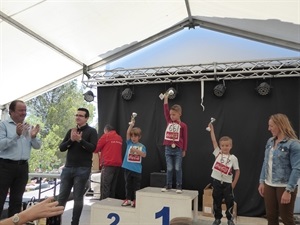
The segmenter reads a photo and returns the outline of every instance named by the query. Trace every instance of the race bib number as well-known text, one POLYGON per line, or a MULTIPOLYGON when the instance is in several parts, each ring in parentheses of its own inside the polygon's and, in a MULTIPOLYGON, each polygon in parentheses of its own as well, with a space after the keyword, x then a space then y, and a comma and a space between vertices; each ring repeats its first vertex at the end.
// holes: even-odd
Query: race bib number
POLYGON ((141 156, 136 153, 136 151, 142 151, 142 147, 140 146, 131 146, 131 147, 128 153, 127 161, 133 163, 140 163, 141 161, 141 156))
POLYGON ((165 140, 173 141, 176 142, 174 141, 179 141, 180 129, 180 125, 176 123, 171 123, 169 124, 168 124, 165 134, 165 140))
POLYGON ((223 174, 229 175, 231 171, 231 167, 227 167, 229 166, 223 164, 219 162, 217 162, 215 163, 213 168, 218 171, 222 173, 223 174))

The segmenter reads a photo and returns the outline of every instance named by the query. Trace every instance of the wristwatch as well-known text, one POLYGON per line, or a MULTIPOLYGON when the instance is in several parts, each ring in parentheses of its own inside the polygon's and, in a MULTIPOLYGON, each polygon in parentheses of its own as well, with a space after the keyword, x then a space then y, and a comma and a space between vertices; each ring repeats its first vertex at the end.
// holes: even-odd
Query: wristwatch
POLYGON ((20 220, 18 213, 16 213, 12 218, 12 223, 13 221, 14 225, 18 225, 18 224, 20 220))

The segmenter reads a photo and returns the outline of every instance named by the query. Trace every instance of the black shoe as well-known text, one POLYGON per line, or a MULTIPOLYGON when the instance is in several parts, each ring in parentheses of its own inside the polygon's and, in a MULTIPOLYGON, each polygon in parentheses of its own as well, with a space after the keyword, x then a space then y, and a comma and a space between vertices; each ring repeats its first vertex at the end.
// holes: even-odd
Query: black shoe
POLYGON ((213 225, 217 225, 221 224, 221 220, 219 219, 215 219, 215 221, 211 224, 213 225))
POLYGON ((232 221, 234 220, 228 220, 227 224, 230 225, 234 225, 236 224, 232 221))

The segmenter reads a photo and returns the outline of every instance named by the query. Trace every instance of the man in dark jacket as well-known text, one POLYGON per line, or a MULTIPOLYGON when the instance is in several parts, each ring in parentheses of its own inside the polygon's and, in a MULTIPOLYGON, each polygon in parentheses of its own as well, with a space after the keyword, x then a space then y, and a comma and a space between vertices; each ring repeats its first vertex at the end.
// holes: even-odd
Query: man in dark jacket
POLYGON ((88 125, 87 122, 89 118, 89 111, 85 108, 79 108, 76 115, 75 114, 77 126, 69 130, 66 135, 59 147, 61 152, 67 151, 67 156, 65 166, 62 171, 61 176, 60 192, 58 199, 60 205, 65 206, 70 194, 72 187, 73 189, 74 205, 73 209, 73 213, 71 225, 79 225, 79 220, 82 212, 85 189, 86 184, 90 176, 92 164, 93 153, 96 147, 97 141, 97 131, 93 128, 88 125))

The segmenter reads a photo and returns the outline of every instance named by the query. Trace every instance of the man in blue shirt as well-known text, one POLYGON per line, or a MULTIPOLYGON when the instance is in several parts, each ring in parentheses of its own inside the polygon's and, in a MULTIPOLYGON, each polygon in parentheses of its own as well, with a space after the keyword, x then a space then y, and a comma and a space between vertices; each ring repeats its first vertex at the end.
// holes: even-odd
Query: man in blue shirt
POLYGON ((10 118, 4 121, 0 122, 0 216, 2 212, 4 203, 9 191, 9 199, 8 218, 21 211, 23 193, 24 193, 26 185, 28 181, 28 161, 30 157, 31 148, 38 149, 41 147, 41 141, 36 137, 40 129, 40 125, 32 126, 24 122, 26 115, 26 104, 20 100, 14 100, 9 107, 9 112, 10 118))

